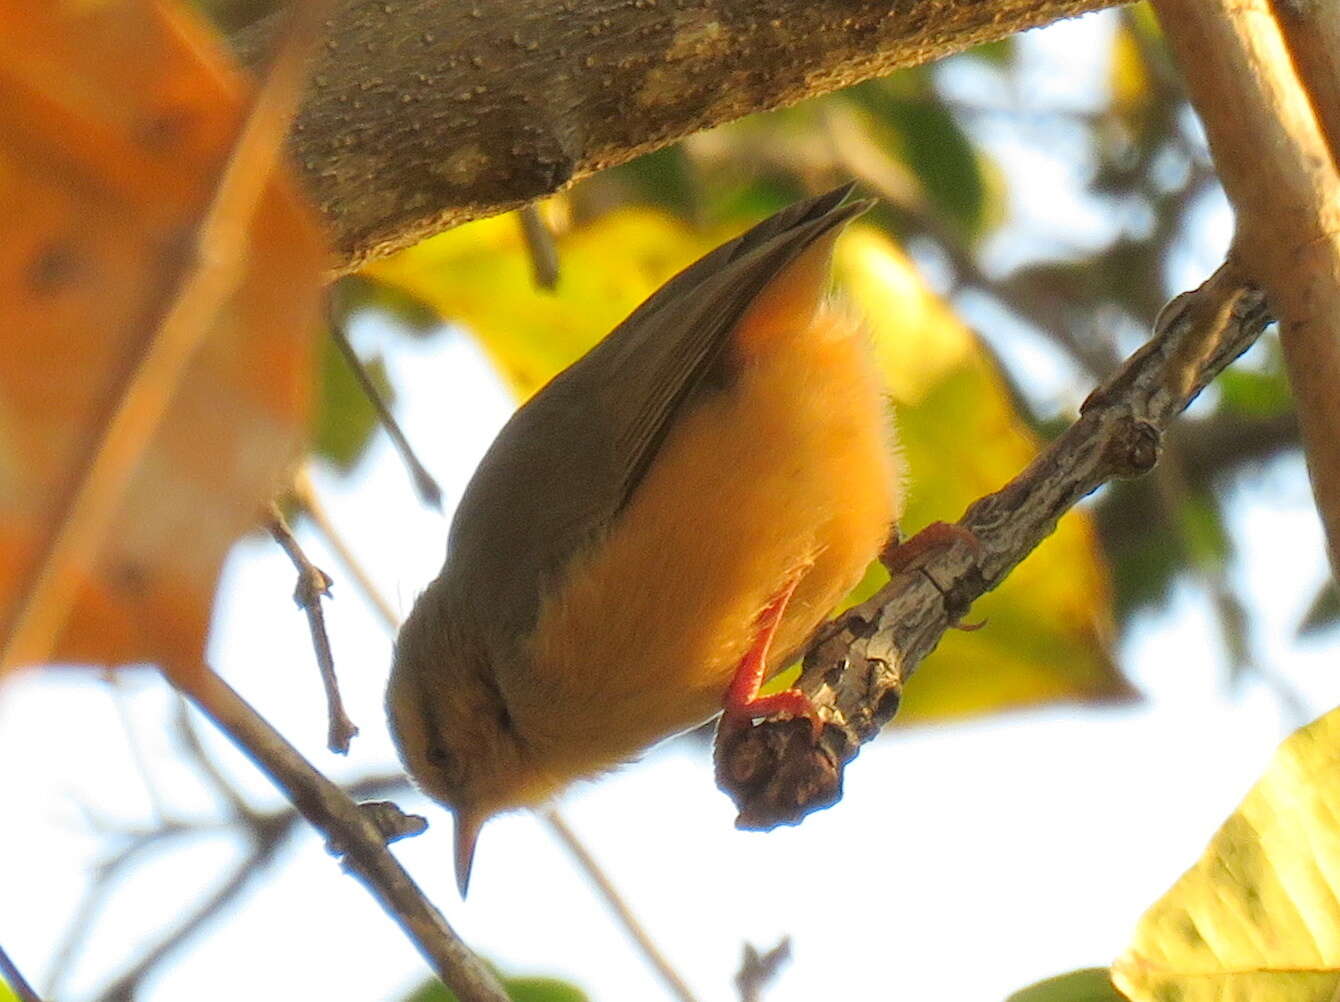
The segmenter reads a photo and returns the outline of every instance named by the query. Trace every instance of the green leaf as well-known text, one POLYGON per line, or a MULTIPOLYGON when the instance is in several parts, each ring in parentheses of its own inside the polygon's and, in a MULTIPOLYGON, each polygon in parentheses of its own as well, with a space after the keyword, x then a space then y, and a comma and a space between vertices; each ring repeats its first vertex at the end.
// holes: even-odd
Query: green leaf
POLYGON ((682 144, 677 143, 646 154, 612 169, 611 175, 626 181, 636 193, 640 201, 666 209, 681 217, 691 218, 695 214, 697 197, 692 178, 691 164, 682 144))
MULTIPOLYGON (((503 986, 512 1002, 588 1002, 588 995, 569 984, 555 979, 538 977, 501 978, 503 986)), ((439 980, 433 978, 418 988, 407 998, 405 1002, 457 1002, 458 997, 439 980)))
MULTIPOLYGON (((318 403, 313 416, 313 450, 343 471, 351 469, 363 452, 378 424, 378 416, 332 336, 323 339, 320 363, 318 403)), ((388 406, 394 401, 394 391, 387 377, 384 364, 379 356, 362 363, 372 382, 388 406)))
POLYGON ((1292 400, 1282 365, 1264 370, 1257 370, 1245 368, 1231 368, 1222 374, 1217 381, 1221 408, 1244 416, 1255 417, 1271 417, 1292 409, 1292 400))
POLYGON ((396 330, 418 337, 422 337, 442 331, 444 327, 442 321, 433 307, 399 286, 379 281, 364 272, 340 278, 335 288, 336 294, 333 298, 343 320, 363 310, 381 313, 393 321, 392 325, 396 330))
POLYGON ((866 110, 884 130, 887 142, 896 156, 912 170, 929 200, 968 236, 978 236, 986 230, 992 214, 988 212, 988 183, 983 160, 948 108, 928 86, 920 87, 896 77, 867 82, 842 92, 842 96, 866 110))
POLYGON ((12 990, 4 979, 0 977, 0 1002, 18 1002, 18 995, 12 990))
POLYGON ((1017 52, 1013 37, 1008 36, 991 42, 983 43, 965 51, 955 58, 971 58, 980 59, 992 65, 1005 69, 1013 66, 1017 52))
POLYGON ((1309 636, 1326 630, 1340 622, 1340 597, 1333 583, 1329 580, 1324 583, 1312 602, 1298 629, 1299 636, 1309 636))
POLYGON ((1188 555, 1197 566, 1214 568, 1222 565, 1230 554, 1231 541, 1226 528, 1218 499, 1208 491, 1196 491, 1188 494, 1178 509, 1176 519, 1188 555))
POLYGON ((1005 1002, 1125 1002, 1125 998, 1113 985, 1107 968, 1085 968, 1043 980, 1011 994, 1005 1002))
POLYGON ((1340 989, 1340 787, 1340 710, 1333 711, 1294 733, 1278 749, 1268 769, 1213 838, 1203 856, 1141 919, 1129 948, 1112 968, 1113 982, 1134 1002, 1329 1002, 1340 989))

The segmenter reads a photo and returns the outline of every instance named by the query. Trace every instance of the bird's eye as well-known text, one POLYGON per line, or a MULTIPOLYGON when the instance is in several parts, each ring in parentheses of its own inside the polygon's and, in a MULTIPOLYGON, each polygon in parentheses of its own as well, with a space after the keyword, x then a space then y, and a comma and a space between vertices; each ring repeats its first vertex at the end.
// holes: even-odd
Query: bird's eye
POLYGON ((426 751, 426 757, 431 764, 440 769, 447 770, 453 766, 454 760, 450 752, 445 748, 439 745, 430 745, 426 751))

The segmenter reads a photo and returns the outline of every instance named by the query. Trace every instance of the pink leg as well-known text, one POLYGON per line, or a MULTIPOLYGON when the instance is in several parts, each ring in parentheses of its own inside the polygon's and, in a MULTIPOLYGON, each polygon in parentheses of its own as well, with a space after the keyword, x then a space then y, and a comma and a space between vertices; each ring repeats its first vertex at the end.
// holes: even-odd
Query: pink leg
POLYGON ((881 561, 893 576, 911 568, 918 559, 937 550, 947 549, 957 542, 965 544, 977 558, 982 552, 982 543, 972 531, 955 523, 933 522, 910 538, 904 540, 892 539, 881 554, 881 561))
POLYGON ((757 618, 754 641, 737 668, 723 701, 724 713, 723 728, 740 728, 755 718, 784 713, 809 719, 816 741, 824 726, 810 699, 798 690, 792 689, 765 696, 758 695, 765 675, 770 645, 789 601, 802 575, 798 572, 774 597, 757 618))
MULTIPOLYGON (((918 560, 930 553, 951 547, 956 543, 962 543, 967 546, 975 558, 980 558, 983 549, 981 541, 971 530, 954 523, 935 522, 928 525, 910 539, 903 540, 893 539, 886 546, 880 556, 881 561, 892 576, 912 569, 918 560)), ((951 628, 973 633, 987 624, 983 621, 975 624, 954 623, 951 628)))

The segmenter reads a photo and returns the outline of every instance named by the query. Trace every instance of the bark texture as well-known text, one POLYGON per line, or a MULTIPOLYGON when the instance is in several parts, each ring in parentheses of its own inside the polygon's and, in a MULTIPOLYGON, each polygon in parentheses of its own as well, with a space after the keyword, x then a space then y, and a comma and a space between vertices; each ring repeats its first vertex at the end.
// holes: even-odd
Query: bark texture
POLYGON ((897 712, 904 683, 977 598, 992 589, 1052 531, 1063 514, 1107 480, 1144 475, 1157 463, 1166 427, 1213 378, 1253 343, 1270 320, 1262 295, 1228 263, 1199 289, 1176 298, 1162 312, 1153 338, 1087 398, 1075 423, 1005 487, 973 503, 957 524, 960 542, 932 549, 922 561, 901 570, 874 597, 848 611, 823 630, 808 649, 797 687, 811 698, 826 726, 816 743, 807 719, 769 718, 749 729, 718 732, 716 755, 717 783, 740 808, 736 826, 758 830, 799 823, 804 817, 841 799, 845 767, 897 712))
MULTIPOLYGON (((342 271, 470 219, 509 210, 561 189, 573 180, 753 112, 776 108, 1110 3, 1114 0, 546 0, 345 0, 329 23, 326 45, 311 72, 308 97, 295 123, 293 154, 333 234, 342 271)), ((244 61, 258 66, 283 21, 279 16, 234 37, 244 61)))
POLYGON ((1170 48, 1184 76, 1193 103, 1204 124, 1218 172, 1237 218, 1232 258, 1265 289, 1277 318, 1313 489, 1327 537, 1333 575, 1340 576, 1340 163, 1336 158, 1340 113, 1333 105, 1340 91, 1335 75, 1340 64, 1340 5, 1333 0, 1299 5, 1277 21, 1275 8, 1265 0, 1158 0, 1155 4, 1170 48))

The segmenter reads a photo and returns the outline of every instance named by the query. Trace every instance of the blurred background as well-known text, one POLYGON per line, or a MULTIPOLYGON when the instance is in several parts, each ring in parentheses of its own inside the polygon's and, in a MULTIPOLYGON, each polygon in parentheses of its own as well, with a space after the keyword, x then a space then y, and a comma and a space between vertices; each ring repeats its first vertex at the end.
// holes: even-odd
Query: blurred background
MULTIPOLYGON (((592 178, 537 208, 453 229, 339 283, 334 320, 391 406, 420 460, 442 486, 443 512, 425 504, 334 339, 325 346, 311 456, 289 516, 306 551, 335 581, 325 613, 346 703, 361 732, 346 758, 325 751, 325 712, 305 618, 292 604, 293 566, 268 536, 239 544, 225 574, 210 644, 215 666, 323 771, 367 797, 391 797, 431 825, 395 850, 457 929, 530 1000, 735 999, 745 943, 766 951, 789 939, 791 956, 764 988, 764 998, 999 999, 1041 977, 1109 961, 1122 950, 1138 916, 1197 855, 1287 733, 1340 701, 1338 616, 1276 342, 1270 333, 1191 407, 1153 475, 1100 490, 969 617, 986 628, 950 635, 909 684, 902 714, 849 770, 844 801, 798 828, 763 835, 733 831, 731 805, 713 786, 706 732, 674 738, 612 776, 570 791, 559 807, 687 987, 669 988, 632 943, 548 822, 525 814, 502 817, 484 832, 468 903, 454 893, 449 817, 404 784, 386 731, 382 703, 393 625, 440 566, 451 510, 482 453, 518 401, 579 355, 679 267, 786 203, 853 178, 880 205, 843 239, 836 260, 840 294, 867 318, 878 348, 910 473, 909 534, 1001 486, 1069 422, 1091 387, 1145 340, 1161 304, 1209 276, 1226 253, 1233 221, 1148 9, 1139 6, 1082 17, 707 133, 592 178)), ((415 952, 252 767, 153 674, 52 671, 21 676, 0 692, 0 786, 10 807, 0 828, 0 942, 52 999, 435 999, 415 952)), ((265 10, 251 0, 211 9, 230 27, 265 10)))

